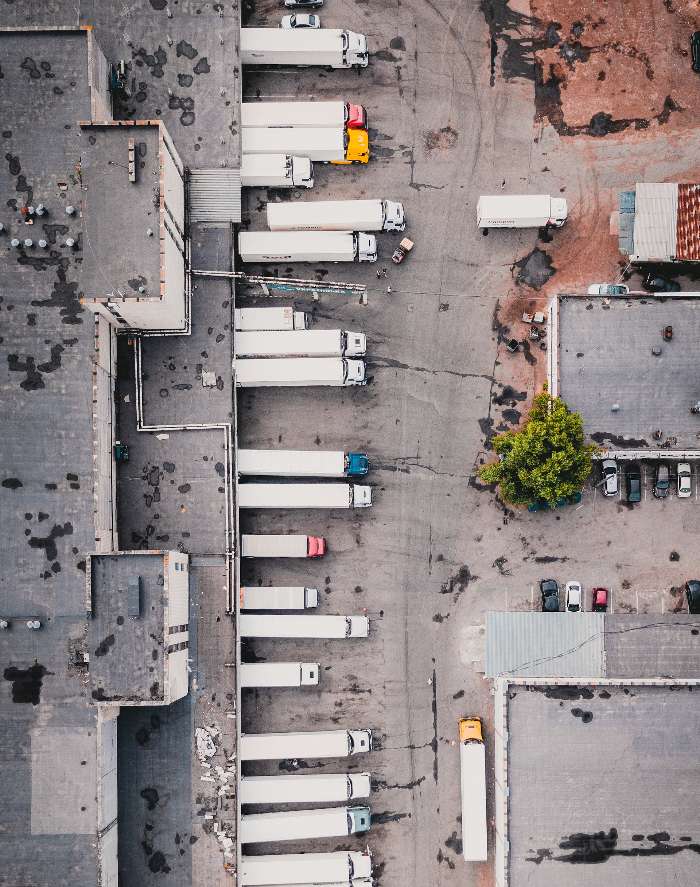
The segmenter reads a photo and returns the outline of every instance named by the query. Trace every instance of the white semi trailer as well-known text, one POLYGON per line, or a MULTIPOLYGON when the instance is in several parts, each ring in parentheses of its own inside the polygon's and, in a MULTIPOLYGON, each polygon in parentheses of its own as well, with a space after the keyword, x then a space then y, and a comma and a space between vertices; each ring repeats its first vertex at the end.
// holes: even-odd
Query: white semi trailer
POLYGON ((371 854, 368 850, 364 852, 354 851, 341 851, 321 853, 287 854, 279 854, 241 857, 239 867, 239 876, 242 887, 280 887, 291 884, 300 885, 342 885, 342 887, 358 887, 366 881, 369 886, 372 876, 372 861, 371 854))
POLYGON ((237 486, 237 503, 240 508, 312 509, 317 508, 363 508, 372 506, 372 488, 364 485, 337 483, 248 483, 237 486))
POLYGON ((367 123, 366 110, 362 105, 340 101, 248 101, 241 104, 241 124, 242 128, 257 127, 366 128, 367 123))
POLYGON ((268 558, 285 557, 320 558, 326 553, 326 541, 324 537, 320 537, 297 534, 241 534, 241 556, 245 558, 254 557, 268 558))
POLYGON ((481 718, 470 717, 459 720, 460 767, 461 771, 462 839, 463 856, 466 861, 487 861, 487 854, 486 784, 485 765, 485 748, 483 738, 481 718))
POLYGON ((238 249, 242 263, 259 263, 282 262, 288 263, 307 262, 375 262, 377 258, 376 236, 362 232, 342 231, 241 231, 238 236, 238 249))
POLYGON ((240 590, 240 610, 303 610, 317 607, 319 600, 318 588, 309 587, 283 587, 243 586, 240 590))
POLYGON ((333 358, 237 358, 234 362, 236 386, 241 387, 285 387, 324 386, 339 387, 366 385, 365 364, 361 359, 333 358))
POLYGON ((352 638, 367 637, 369 633, 369 620, 367 616, 301 615, 290 614, 278 615, 264 614, 260 615, 240 614, 240 637, 275 638, 352 638))
POLYGON ((366 334, 341 330, 298 330, 296 331, 241 331, 234 337, 234 348, 238 357, 327 357, 337 356, 354 357, 366 355, 366 334))
POLYGON ((279 307, 241 308, 234 309, 234 322, 236 331, 273 330, 287 331, 296 330, 306 330, 308 326, 308 315, 302 311, 296 311, 291 307, 279 307))
POLYGON ((280 804, 340 802, 369 797, 371 786, 370 773, 351 773, 300 775, 260 776, 243 777, 240 784, 239 799, 242 804, 280 804))
POLYGON ((241 130, 241 150, 243 156, 248 155, 282 154, 309 158, 311 162, 342 163, 346 160, 347 146, 347 136, 343 128, 295 128, 249 127, 241 130))
POLYGON ((369 831, 371 818, 369 807, 363 806, 350 807, 318 808, 319 809, 242 815, 240 822, 240 839, 242 844, 310 839, 323 837, 347 836, 369 831))
POLYGON ((244 65, 282 65, 307 67, 316 65, 334 68, 366 67, 368 63, 368 49, 366 36, 352 31, 337 29, 289 29, 267 28, 242 28, 240 42, 240 62, 244 65))
POLYGON ((311 188, 314 184, 313 162, 306 156, 295 156, 284 153, 271 154, 267 153, 255 154, 249 153, 242 155, 240 169, 241 185, 250 187, 285 188, 300 187, 311 188))
POLYGON ((240 761, 263 760, 314 759, 331 758, 340 758, 370 751, 372 747, 372 731, 368 729, 350 730, 341 730, 255 734, 241 734, 240 761))
POLYGON ((405 215, 403 203, 382 199, 352 200, 330 201, 268 202, 266 210, 268 228, 272 231, 295 231, 314 230, 337 231, 403 231, 405 227, 405 215))
POLYGON ((305 477, 357 477, 366 475, 369 470, 369 460, 366 453, 337 451, 268 450, 238 449, 236 459, 236 469, 239 475, 248 476, 305 477))
POLYGON ((496 195, 480 197, 477 204, 477 226, 483 229, 496 228, 521 228, 550 226, 557 227, 563 226, 567 218, 567 201, 562 198, 553 198, 548 195, 496 195))
POLYGON ((320 664, 303 662, 256 662, 256 663, 240 663, 241 688, 264 688, 287 687, 314 686, 319 684, 320 664))

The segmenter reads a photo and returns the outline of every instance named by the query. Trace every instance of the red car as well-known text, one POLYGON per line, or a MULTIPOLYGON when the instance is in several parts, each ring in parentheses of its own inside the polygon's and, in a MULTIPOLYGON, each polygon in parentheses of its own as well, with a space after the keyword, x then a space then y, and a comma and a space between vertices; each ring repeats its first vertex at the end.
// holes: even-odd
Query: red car
POLYGON ((592 612, 606 612, 608 605, 608 599, 609 593, 607 589, 603 587, 597 587, 592 589, 592 612))

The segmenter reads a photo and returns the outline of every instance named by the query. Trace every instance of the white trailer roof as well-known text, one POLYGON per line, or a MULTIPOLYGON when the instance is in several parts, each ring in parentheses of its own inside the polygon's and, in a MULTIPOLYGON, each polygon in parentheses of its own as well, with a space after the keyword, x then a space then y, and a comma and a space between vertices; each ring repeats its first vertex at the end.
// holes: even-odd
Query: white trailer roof
POLYGON ((340 52, 342 48, 344 30, 338 29, 292 29, 270 28, 255 28, 243 27, 241 31, 240 51, 242 55, 257 52, 269 53, 290 51, 303 52, 340 52))
POLYGON ((350 628, 348 624, 349 617, 341 615, 306 615, 286 614, 282 615, 256 614, 240 614, 240 633, 242 637, 275 638, 344 638, 349 635, 350 628))
MULTIPOLYGON (((338 802, 345 802, 350 799, 352 787, 349 774, 344 773, 332 774, 325 774, 262 776, 242 777, 240 785, 239 801, 244 804, 264 804, 338 802)), ((359 777, 363 774, 350 774, 359 777)))
POLYGON ((242 385, 267 382, 273 384, 279 380, 289 383, 296 380, 301 385, 318 380, 341 383, 344 379, 344 358, 265 358, 235 359, 235 370, 237 382, 242 385))
POLYGON ((234 339, 235 352, 239 356, 290 356, 341 355, 342 330, 319 330, 308 330, 240 331, 234 339))
POLYGON ((263 102, 246 102, 242 104, 241 127, 329 127, 342 128, 345 124, 345 101, 325 101, 321 102, 303 101, 286 102, 267 101, 263 102))
POLYGON ((345 455, 343 451, 266 450, 242 449, 237 452, 236 470, 242 475, 315 476, 343 476, 345 467, 345 455))
POLYGON ((291 758, 314 759, 333 757, 347 757, 350 753, 350 734, 346 730, 253 734, 241 734, 240 755, 241 760, 282 760, 291 758))
POLYGON ((237 492, 237 503, 240 508, 350 508, 351 485, 346 483, 247 483, 239 485, 237 492))
POLYGON ((255 261, 280 260, 289 257, 289 261, 351 261, 355 255, 355 241, 352 233, 345 231, 241 231, 238 236, 238 249, 243 261, 255 261))
POLYGON ((371 856, 370 852, 344 851, 339 852, 292 854, 281 854, 254 856, 242 856, 240 860, 239 873, 243 887, 277 887, 277 885, 293 884, 349 884, 351 879, 371 879, 371 856))
POLYGON ((378 230, 383 226, 383 208, 381 199, 362 200, 268 202, 266 210, 268 228, 273 231, 306 229, 311 230, 335 230, 339 228, 350 231, 378 230))
POLYGON ((326 161, 343 160, 345 156, 345 132, 342 127, 306 128, 302 127, 280 128, 249 127, 241 129, 241 154, 277 154, 294 155, 321 162, 326 161))
POLYGON ((486 790, 485 773, 485 749, 483 743, 460 743, 461 794, 462 816, 462 833, 463 855, 467 861, 487 860, 486 790))
POLYGON ((242 844, 273 841, 307 839, 319 837, 345 836, 349 834, 349 815, 346 807, 322 808, 310 810, 301 810, 245 815, 241 816, 240 825, 240 838, 242 844))

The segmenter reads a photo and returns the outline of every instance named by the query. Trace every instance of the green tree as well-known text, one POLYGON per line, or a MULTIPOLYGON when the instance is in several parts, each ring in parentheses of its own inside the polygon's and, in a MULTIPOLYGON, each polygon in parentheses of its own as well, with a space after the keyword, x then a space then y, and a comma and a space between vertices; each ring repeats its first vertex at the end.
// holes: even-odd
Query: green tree
POLYGON ((571 411, 561 399, 551 397, 546 391, 535 397, 528 419, 522 428, 504 433, 494 438, 493 447, 499 459, 482 467, 479 472, 481 478, 488 483, 499 485, 501 497, 509 503, 524 505, 543 499, 552 507, 561 499, 570 497, 579 491, 592 470, 592 456, 597 450, 597 446, 585 444, 582 418, 579 414, 571 411))

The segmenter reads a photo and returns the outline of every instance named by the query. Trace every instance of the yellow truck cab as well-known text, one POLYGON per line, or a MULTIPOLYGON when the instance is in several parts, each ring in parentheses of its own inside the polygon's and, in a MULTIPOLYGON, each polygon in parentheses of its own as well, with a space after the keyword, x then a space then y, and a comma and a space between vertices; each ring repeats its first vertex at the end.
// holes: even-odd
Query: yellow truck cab
POLYGON ((476 742, 483 743, 482 724, 481 719, 477 717, 469 717, 459 720, 459 739, 460 743, 471 742, 476 742))
POLYGON ((354 163, 368 163, 370 154, 368 133, 366 129, 353 128, 346 131, 345 136, 345 160, 330 161, 334 164, 339 165, 354 163))

